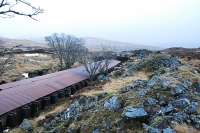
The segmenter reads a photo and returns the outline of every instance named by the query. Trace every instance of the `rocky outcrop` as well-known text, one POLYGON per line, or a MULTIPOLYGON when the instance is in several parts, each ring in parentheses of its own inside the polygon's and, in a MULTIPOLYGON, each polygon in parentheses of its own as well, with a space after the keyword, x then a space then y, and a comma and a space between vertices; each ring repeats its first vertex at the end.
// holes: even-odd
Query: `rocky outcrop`
POLYGON ((134 62, 129 58, 133 58, 133 55, 126 56, 128 60, 116 68, 115 67, 113 72, 106 77, 100 75, 98 79, 101 81, 110 82, 106 79, 113 78, 124 78, 129 76, 133 76, 135 72, 148 69, 151 74, 148 80, 137 80, 130 83, 121 88, 117 93, 107 93, 92 97, 81 96, 81 97, 74 100, 66 110, 58 114, 51 120, 42 124, 46 131, 55 131, 56 129, 60 129, 60 125, 63 125, 64 131, 75 132, 90 132, 94 133, 105 132, 125 132, 137 130, 149 133, 175 133, 177 132, 173 129, 176 124, 181 124, 185 123, 192 126, 194 128, 200 129, 200 123, 199 100, 200 96, 199 79, 200 74, 198 72, 194 72, 189 69, 182 72, 181 69, 184 65, 176 58, 168 55, 156 54, 152 56, 152 53, 144 55, 143 51, 138 51, 137 58, 137 63, 134 62), (191 74, 187 78, 187 73, 191 74), (193 77, 197 77, 194 82, 193 77))
POLYGON ((125 107, 123 112, 122 115, 124 118, 129 119, 143 119, 147 117, 148 115, 146 111, 145 112, 144 108, 140 107, 135 108, 130 106, 126 107, 125 107))
POLYGON ((109 99, 110 100, 105 101, 104 105, 104 109, 105 108, 112 111, 117 111, 121 106, 121 102, 117 96, 114 96, 109 99))
POLYGON ((21 123, 19 127, 25 131, 26 133, 30 133, 33 132, 33 126, 31 122, 27 119, 24 119, 22 123, 21 123))

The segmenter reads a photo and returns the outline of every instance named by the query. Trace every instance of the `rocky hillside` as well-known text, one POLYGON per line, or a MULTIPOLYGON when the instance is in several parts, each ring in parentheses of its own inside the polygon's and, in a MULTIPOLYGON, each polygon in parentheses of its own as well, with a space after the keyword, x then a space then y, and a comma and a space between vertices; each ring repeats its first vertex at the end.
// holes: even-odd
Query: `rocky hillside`
POLYGON ((196 59, 200 59, 200 48, 188 48, 174 47, 175 48, 171 48, 163 50, 163 51, 175 56, 178 56, 184 58, 184 57, 187 58, 196 59))
POLYGON ((29 40, 16 39, 12 39, 0 37, 0 47, 4 47, 8 48, 17 46, 21 47, 19 46, 23 47, 21 46, 26 47, 47 47, 47 45, 40 43, 29 40))
POLYGON ((50 51, 47 45, 45 44, 36 42, 29 40, 12 39, 0 37, 0 49, 3 48, 11 48, 13 49, 12 52, 19 53, 26 53, 24 52, 29 53, 31 52, 36 53, 38 52, 43 53, 48 53, 50 51))
POLYGON ((138 44, 123 42, 109 40, 105 39, 89 37, 84 37, 86 38, 83 38, 85 41, 86 48, 87 47, 93 51, 97 51, 102 49, 102 46, 109 48, 114 51, 127 51, 141 49, 158 50, 163 49, 161 48, 148 45, 138 44))
POLYGON ((102 133, 106 132, 129 133, 196 133, 200 132, 200 75, 199 68, 194 68, 186 63, 183 62, 174 56, 141 50, 128 53, 127 58, 122 64, 114 69, 114 71, 107 76, 102 75, 98 76, 97 81, 88 87, 84 88, 71 97, 68 104, 61 111, 57 111, 51 114, 46 115, 39 120, 24 120, 19 129, 13 131, 30 132, 74 133, 102 133))
POLYGON ((167 53, 171 55, 180 57, 181 59, 187 61, 185 62, 195 67, 200 68, 200 48, 188 48, 174 47, 175 48, 171 48, 163 50, 162 52, 167 53))
MULTIPOLYGON (((91 51, 98 51, 102 50, 102 47, 109 49, 113 51, 126 51, 142 49, 155 50, 159 50, 163 48, 161 48, 148 45, 136 44, 135 44, 123 42, 109 40, 97 38, 90 37, 86 37, 81 39, 85 40, 84 41, 86 47, 91 51)), ((40 39, 35 41, 31 40, 19 39, 12 39, 0 37, 0 48, 11 48, 15 47, 15 51, 19 53, 20 52, 46 52, 51 51, 45 41, 40 41, 45 39, 40 39)))

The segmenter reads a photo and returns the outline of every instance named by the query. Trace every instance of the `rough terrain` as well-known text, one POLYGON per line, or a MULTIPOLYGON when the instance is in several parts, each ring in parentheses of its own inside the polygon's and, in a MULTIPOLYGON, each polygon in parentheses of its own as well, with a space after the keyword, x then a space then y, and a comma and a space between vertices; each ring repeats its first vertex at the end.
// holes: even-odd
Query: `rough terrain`
POLYGON ((100 75, 97 77, 97 81, 91 82, 89 86, 81 90, 69 99, 66 100, 67 104, 57 105, 63 108, 52 113, 47 113, 40 119, 26 120, 21 124, 19 128, 12 130, 12 132, 29 132, 74 133, 107 133, 111 132, 126 133, 177 133, 195 133, 200 132, 200 110, 199 106, 200 102, 200 73, 199 68, 193 66, 179 58, 170 55, 157 52, 152 52, 144 50, 138 50, 123 55, 124 62, 113 70, 108 76, 100 75))

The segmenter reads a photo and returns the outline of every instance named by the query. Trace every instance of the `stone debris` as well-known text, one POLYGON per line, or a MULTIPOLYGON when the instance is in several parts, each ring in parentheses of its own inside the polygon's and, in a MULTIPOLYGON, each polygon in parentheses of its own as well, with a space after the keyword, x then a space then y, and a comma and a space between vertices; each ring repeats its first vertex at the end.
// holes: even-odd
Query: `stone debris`
POLYGON ((107 76, 103 75, 99 75, 97 79, 101 81, 109 82, 109 78, 121 78, 134 75, 138 71, 144 70, 151 73, 148 80, 137 80, 130 83, 121 88, 119 92, 111 94, 109 93, 102 94, 95 97, 89 97, 83 96, 74 100, 65 111, 59 113, 52 119, 42 124, 45 131, 54 131, 58 130, 61 123, 65 125, 65 131, 72 132, 76 131, 79 132, 90 132, 94 133, 105 132, 127 132, 127 130, 131 131, 135 128, 137 128, 148 133, 177 133, 174 129, 174 124, 181 124, 186 123, 199 130, 200 128, 200 120, 199 103, 198 99, 200 95, 200 82, 197 80, 193 81, 194 73, 198 78, 200 75, 198 72, 195 73, 188 70, 184 70, 188 73, 192 73, 192 77, 186 78, 185 74, 179 71, 182 66, 188 66, 179 61, 179 59, 168 55, 154 53, 144 50, 137 50, 139 51, 118 54, 118 58, 124 61, 120 66, 114 68, 114 71, 107 76), (72 126, 76 124, 76 128, 72 126), (84 130, 88 128, 92 130, 84 130))

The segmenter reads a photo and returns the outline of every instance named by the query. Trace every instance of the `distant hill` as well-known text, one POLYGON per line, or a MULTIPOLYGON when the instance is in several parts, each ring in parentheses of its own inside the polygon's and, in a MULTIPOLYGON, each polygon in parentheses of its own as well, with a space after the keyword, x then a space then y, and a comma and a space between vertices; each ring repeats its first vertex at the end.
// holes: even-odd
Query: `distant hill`
POLYGON ((40 48, 38 47, 44 48, 42 47, 46 48, 47 46, 47 45, 43 43, 39 43, 34 41, 28 40, 16 39, 12 39, 1 37, 0 38, 0 47, 7 48, 17 47, 15 46, 20 47, 24 47, 22 48, 27 47, 36 47, 40 48))
POLYGON ((175 47, 171 47, 173 48, 164 49, 162 52, 168 53, 175 56, 183 57, 187 57, 195 59, 200 59, 200 48, 189 48, 175 47))
MULTIPOLYGON (((115 41, 103 39, 90 37, 84 37, 86 38, 82 38, 85 42, 85 46, 92 51, 97 51, 102 49, 102 46, 110 49, 116 51, 125 51, 141 49, 156 50, 160 50, 161 48, 148 45, 144 45, 128 43, 124 42, 115 41)), ((44 49, 48 48, 47 44, 43 41, 39 41, 34 39, 30 40, 20 39, 12 39, 0 37, 0 48, 2 47, 7 48, 16 47, 17 45, 17 49, 23 49, 21 50, 30 49, 44 49), (36 41, 33 41, 34 40, 36 41)))
POLYGON ((44 43, 39 43, 34 41, 28 40, 16 39, 12 39, 0 37, 0 49, 3 48, 13 48, 12 52, 17 53, 47 53, 51 52, 47 45, 44 43))
POLYGON ((82 39, 86 40, 85 41, 85 46, 94 51, 98 50, 105 46, 106 47, 116 51, 126 51, 133 50, 142 49, 155 50, 159 50, 163 48, 161 48, 148 45, 137 44, 122 42, 109 40, 97 38, 87 37, 82 39))

